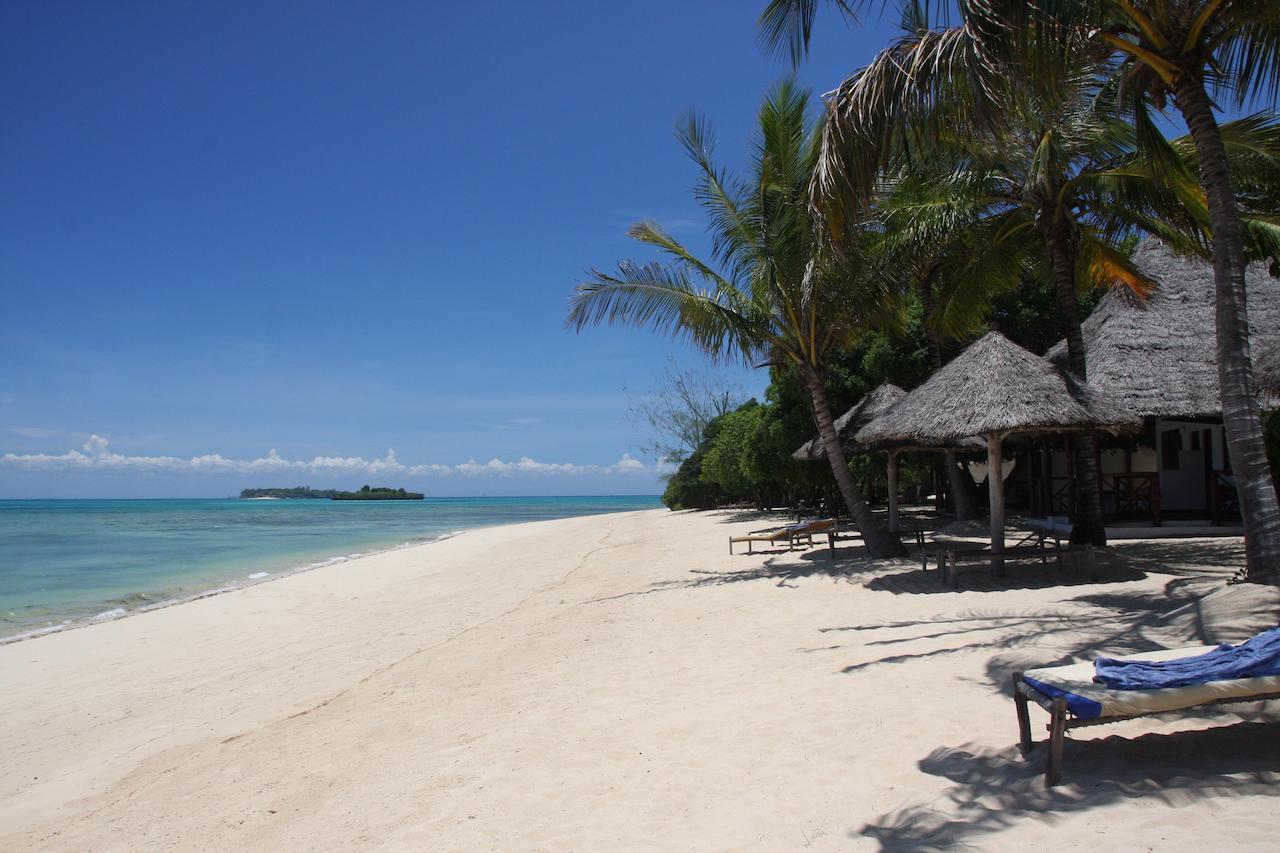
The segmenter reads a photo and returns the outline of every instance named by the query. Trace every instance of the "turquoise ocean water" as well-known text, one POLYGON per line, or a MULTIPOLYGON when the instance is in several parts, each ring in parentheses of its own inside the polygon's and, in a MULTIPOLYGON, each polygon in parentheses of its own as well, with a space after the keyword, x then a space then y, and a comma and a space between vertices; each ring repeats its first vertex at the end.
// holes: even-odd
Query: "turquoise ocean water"
POLYGON ((660 507, 658 497, 615 497, 442 498, 397 502, 338 502, 326 500, 54 500, 0 501, 0 640, 121 616, 136 610, 267 579, 359 555, 408 544, 428 542, 471 528, 660 507))

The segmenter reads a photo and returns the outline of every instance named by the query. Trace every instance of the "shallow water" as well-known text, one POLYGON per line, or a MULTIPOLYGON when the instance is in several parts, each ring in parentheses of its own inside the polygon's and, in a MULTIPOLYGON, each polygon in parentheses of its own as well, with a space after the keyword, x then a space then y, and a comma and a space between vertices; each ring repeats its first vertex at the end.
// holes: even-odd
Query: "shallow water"
POLYGON ((0 501, 0 638, 43 632, 88 621, 116 618, 131 611, 224 588, 260 582, 282 574, 401 545, 427 542, 470 528, 658 507, 657 496, 615 497, 436 498, 419 501, 356 502, 321 500, 56 500, 0 501))

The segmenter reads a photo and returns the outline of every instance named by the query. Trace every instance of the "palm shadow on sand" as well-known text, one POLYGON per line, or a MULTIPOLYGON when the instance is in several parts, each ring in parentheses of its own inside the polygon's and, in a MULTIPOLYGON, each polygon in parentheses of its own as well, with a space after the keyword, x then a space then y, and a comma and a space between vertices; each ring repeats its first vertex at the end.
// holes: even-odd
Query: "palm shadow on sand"
MULTIPOLYGON (((1247 705, 1238 712, 1247 719, 1236 724, 1166 733, 1151 733, 1129 738, 1119 735, 1067 743, 1067 777, 1064 784, 1050 789, 1043 785, 1043 745, 1024 760, 1014 745, 999 750, 970 745, 936 748, 917 763, 922 772, 949 780, 952 784, 941 796, 947 805, 941 807, 938 797, 901 806, 849 834, 876 839, 884 850, 897 851, 986 847, 991 836, 1028 819, 1052 822, 1055 818, 1133 799, 1156 801, 1176 808, 1202 799, 1274 794, 1280 778, 1280 738, 1275 738, 1274 716, 1261 713, 1258 705, 1247 705)), ((1194 726, 1197 717, 1212 720, 1212 715, 1180 714, 1173 717, 1194 726)), ((1151 844, 1158 847, 1161 839, 1153 836, 1151 844)))

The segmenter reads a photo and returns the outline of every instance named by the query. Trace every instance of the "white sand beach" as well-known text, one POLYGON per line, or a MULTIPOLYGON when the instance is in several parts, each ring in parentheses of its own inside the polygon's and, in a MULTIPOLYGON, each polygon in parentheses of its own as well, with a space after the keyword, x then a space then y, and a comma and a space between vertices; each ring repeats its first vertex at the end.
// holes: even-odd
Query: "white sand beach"
MULTIPOLYGON (((728 555, 726 537, 765 525, 755 514, 651 511, 489 528, 435 544, 390 552, 137 616, 0 647, 0 850, 708 850, 987 849, 1272 850, 1280 801, 1280 730, 1259 705, 1077 730, 1067 745, 1065 784, 1044 788, 1042 754, 1021 758, 1007 680, 1014 670, 1088 655, 1229 640, 1276 621, 1275 590, 1235 587, 1200 605, 1242 561, 1239 539, 1117 542, 1096 584, 1085 575, 1038 568, 998 583, 978 573, 958 592, 945 591, 911 560, 871 569, 851 542, 830 562, 826 550, 728 555)), ((1033 707, 1038 732, 1047 717, 1033 707)))

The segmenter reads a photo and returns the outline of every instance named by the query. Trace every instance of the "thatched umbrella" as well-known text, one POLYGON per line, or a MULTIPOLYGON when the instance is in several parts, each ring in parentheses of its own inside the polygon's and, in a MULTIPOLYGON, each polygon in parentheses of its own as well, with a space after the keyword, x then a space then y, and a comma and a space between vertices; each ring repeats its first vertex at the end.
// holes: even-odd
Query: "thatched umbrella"
MULTIPOLYGON (((907 392, 892 383, 883 383, 865 395, 852 407, 835 421, 835 430, 846 449, 857 449, 858 445, 852 441, 853 435, 868 423, 886 412, 896 403, 907 396, 907 392)), ((887 476, 888 475, 889 506, 888 531, 894 534, 897 530, 897 451, 889 453, 887 476)), ((818 461, 826 458, 822 437, 818 436, 808 441, 793 453, 793 458, 799 461, 818 461)))
MULTIPOLYGON (((871 421, 887 412, 908 394, 896 384, 886 382, 878 386, 862 398, 835 422, 836 431, 847 450, 884 451, 887 455, 888 507, 888 530, 892 533, 897 532, 898 524, 897 486, 899 470, 899 454, 907 451, 982 450, 986 443, 973 437, 957 442, 930 443, 918 442, 883 442, 869 447, 855 442, 853 436, 871 421)), ((797 461, 819 461, 825 459, 821 437, 814 437, 792 454, 797 461)))
MULTIPOLYGON (((865 395, 852 407, 834 422, 835 430, 844 446, 853 447, 852 438, 860 429, 872 420, 888 411, 896 403, 907 396, 907 392, 892 383, 883 383, 865 395)), ((819 436, 808 441, 793 453, 793 458, 799 461, 825 461, 825 452, 822 440, 819 436)))
POLYGON ((968 348, 885 413, 868 424, 855 435, 855 442, 871 446, 888 443, 924 445, 957 442, 971 436, 983 436, 988 450, 992 560, 998 572, 1003 572, 1004 526, 1004 483, 1000 473, 1003 460, 1002 439, 1011 434, 1136 426, 1137 419, 1115 406, 1089 387, 1058 371, 1052 364, 1008 340, 997 332, 991 332, 968 348))

